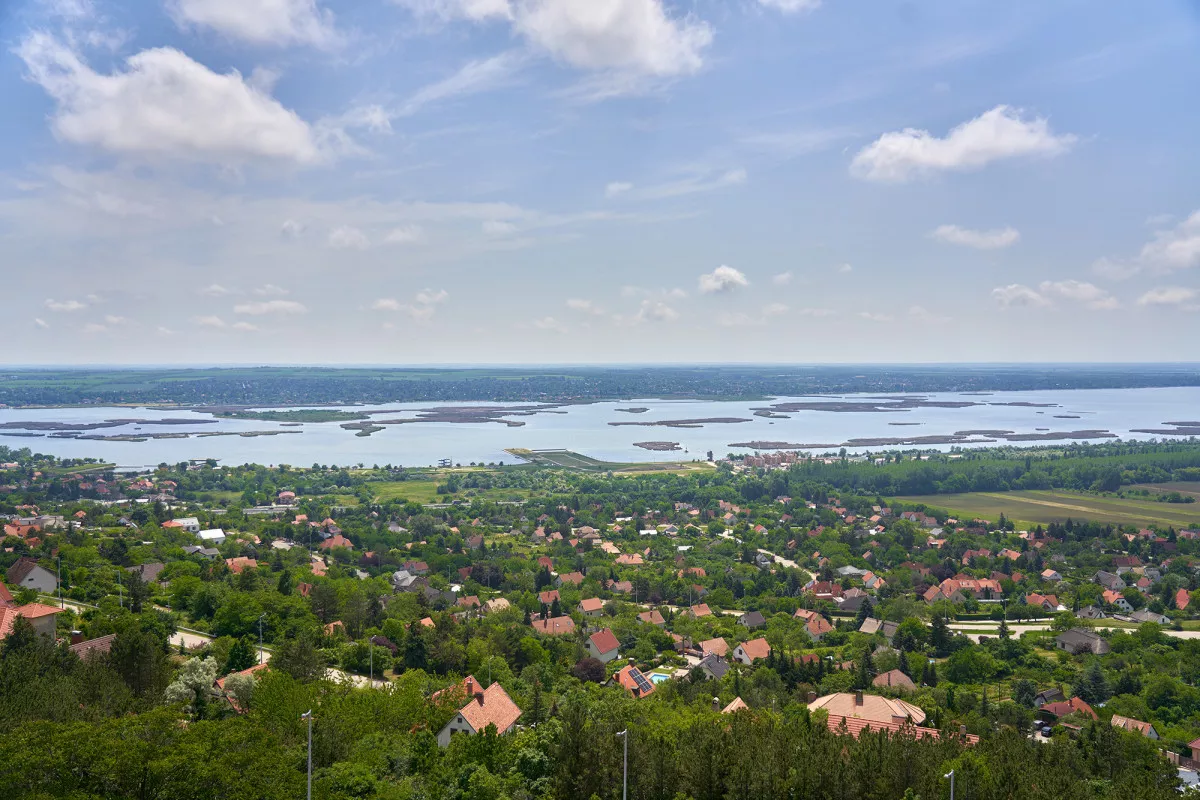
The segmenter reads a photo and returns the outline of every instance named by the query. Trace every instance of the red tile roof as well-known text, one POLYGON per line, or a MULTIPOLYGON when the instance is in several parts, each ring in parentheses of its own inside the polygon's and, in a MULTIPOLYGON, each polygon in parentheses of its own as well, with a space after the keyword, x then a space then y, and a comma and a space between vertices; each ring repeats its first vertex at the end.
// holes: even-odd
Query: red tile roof
POLYGON ((581 601, 580 606, 584 612, 593 612, 602 610, 604 604, 602 599, 598 598, 586 598, 581 601))
POLYGON ((712 615, 710 608, 704 603, 691 606, 690 611, 693 617, 698 618, 712 615))
POLYGON ((1073 697, 1068 701, 1062 701, 1043 705, 1040 710, 1057 717, 1061 717, 1077 711, 1084 713, 1094 719, 1098 719, 1097 715, 1089 704, 1077 697, 1073 697))
MULTIPOLYGON (((458 712, 467 721, 476 732, 481 732, 491 723, 499 733, 503 733, 515 724, 523 713, 499 683, 494 683, 485 690, 479 691, 477 688, 474 694, 458 712)), ((478 688, 478 683, 471 677, 467 679, 473 686, 478 688)))
POLYGON ((531 624, 536 633, 548 635, 564 635, 573 633, 575 629, 574 621, 568 616, 561 616, 556 618, 544 619, 534 619, 531 624))
POLYGON ((111 650, 112 642, 116 639, 116 634, 108 634, 108 635, 93 639, 80 642, 69 647, 69 650, 82 659, 85 659, 94 655, 96 656, 106 654, 111 650))
MULTIPOLYGON (((936 729, 912 725, 908 723, 886 722, 833 715, 829 715, 827 722, 829 729, 835 733, 841 733, 843 723, 847 733, 857 739, 864 730, 876 732, 886 732, 893 736, 897 734, 910 733, 919 739, 927 737, 940 738, 941 732, 936 729)), ((967 745, 977 745, 980 737, 968 734, 961 734, 962 740, 967 745)))
POLYGON ((253 569, 258 567, 258 563, 255 558, 244 557, 226 558, 226 564, 232 573, 239 574, 249 568, 253 569))
POLYGON ((742 643, 740 646, 744 654, 752 661, 768 657, 771 651, 770 645, 765 638, 759 638, 742 643))
POLYGON ((589 639, 599 653, 603 654, 615 651, 619 648, 619 641, 613 632, 609 629, 605 628, 591 635, 589 639))
POLYGON ((62 609, 35 603, 15 607, 9 606, 0 608, 0 639, 4 639, 11 631, 16 617, 23 616, 31 620, 50 615, 61 613, 62 609))

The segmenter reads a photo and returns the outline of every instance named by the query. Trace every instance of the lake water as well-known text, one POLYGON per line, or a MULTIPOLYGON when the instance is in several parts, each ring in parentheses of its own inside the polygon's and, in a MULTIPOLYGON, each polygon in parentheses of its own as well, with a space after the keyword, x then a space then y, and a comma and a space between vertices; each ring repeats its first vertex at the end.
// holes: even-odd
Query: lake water
MULTIPOLYGON (((212 457, 224 463, 378 465, 429 466, 446 457, 457 463, 515 461, 505 448, 568 449, 605 461, 640 462, 703 459, 709 449, 718 457, 748 449, 729 447, 734 442, 767 441, 833 444, 857 438, 947 435, 966 430, 1006 430, 1015 432, 1105 430, 1123 438, 1150 439, 1153 435, 1130 433, 1132 428, 1161 428, 1165 422, 1200 420, 1200 387, 1177 388, 998 392, 984 396, 956 394, 894 395, 940 401, 981 403, 967 408, 921 408, 885 413, 798 411, 781 420, 753 416, 751 409, 786 402, 845 402, 877 397, 872 395, 744 401, 632 400, 559 407, 548 413, 513 418, 526 424, 518 428, 496 423, 419 423, 390 426, 366 438, 333 423, 309 423, 297 427, 254 420, 228 420, 196 425, 129 425, 83 432, 87 435, 131 435, 150 433, 242 432, 277 430, 300 432, 252 438, 234 436, 118 442, 47 437, 0 437, 0 444, 65 457, 96 457, 128 468, 212 457), (719 417, 740 418, 750 421, 686 429, 641 426, 613 427, 608 422, 645 422, 719 417), (633 445, 649 441, 679 442, 683 451, 652 452, 633 445), (989 404, 1012 403, 1053 404, 1051 408, 989 404), (635 406, 649 409, 635 415, 616 410, 635 406), (1055 419, 1058 414, 1078 419, 1055 419)), ((39 421, 82 423, 128 418, 211 420, 211 415, 190 411, 92 407, 60 409, 0 409, 0 423, 39 421)), ((503 406, 497 403, 413 403, 343 407, 352 411, 393 410, 374 419, 412 418, 418 410, 446 406, 503 406)), ((852 452, 885 449, 877 446, 851 448, 852 452)))

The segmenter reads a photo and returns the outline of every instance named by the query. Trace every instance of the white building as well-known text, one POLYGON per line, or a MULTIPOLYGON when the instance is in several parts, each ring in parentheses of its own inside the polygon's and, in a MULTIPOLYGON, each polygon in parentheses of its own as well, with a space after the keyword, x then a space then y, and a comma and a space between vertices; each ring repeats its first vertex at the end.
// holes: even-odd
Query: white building
POLYGON ((445 747, 449 746, 452 736, 458 734, 474 735, 486 729, 489 724, 495 726, 497 733, 504 734, 512 731, 522 713, 499 683, 494 683, 485 690, 481 688, 473 676, 468 676, 460 686, 465 691, 467 699, 465 704, 451 720, 442 728, 437 737, 439 746, 445 747))
POLYGON ((211 547, 218 546, 224 543, 226 539, 225 532, 221 529, 208 529, 210 530, 199 531, 197 534, 198 539, 207 546, 211 547))

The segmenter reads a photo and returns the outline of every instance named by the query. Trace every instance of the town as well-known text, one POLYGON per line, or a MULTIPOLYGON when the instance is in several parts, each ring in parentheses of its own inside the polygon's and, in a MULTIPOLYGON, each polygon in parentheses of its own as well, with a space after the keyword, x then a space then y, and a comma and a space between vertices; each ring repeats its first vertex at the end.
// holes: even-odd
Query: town
MULTIPOLYGON (((60 461, 25 451, 4 451, 0 507, 5 517, 0 623, 0 716, 32 737, 67 735, 46 724, 70 721, 83 737, 145 736, 173 718, 220 738, 262 731, 287 759, 252 748, 240 756, 285 786, 304 778, 302 712, 312 705, 316 786, 323 796, 445 796, 456 780, 468 797, 611 796, 621 729, 639 750, 627 773, 638 797, 668 796, 659 771, 668 768, 687 796, 743 791, 733 754, 751 738, 806 762, 803 781, 851 786, 863 797, 940 796, 942 774, 954 768, 962 796, 1006 796, 980 770, 994 758, 1027 759, 1023 797, 1072 775, 1132 796, 1194 784, 1200 761, 1200 619, 1200 536, 1195 529, 1150 529, 1077 520, 1019 529, 1011 520, 962 519, 836 488, 813 477, 845 466, 820 460, 778 465, 724 464, 702 473, 611 476, 536 466, 441 471, 438 503, 409 501, 424 476, 390 469, 228 467, 201 461, 126 473, 92 462, 60 461), (887 775, 831 774, 820 753, 837 746, 863 755, 884 743, 885 755, 931 766, 887 775), (1078 761, 1103 750, 1106 762, 1078 761)), ((0 784, 15 793, 30 780, 66 786, 59 766, 34 776, 16 762, 29 750, 16 747, 0 784)), ((209 769, 223 772, 231 755, 210 755, 209 769)), ((170 746, 193 747, 190 726, 170 746)), ((146 769, 167 769, 148 753, 146 769)), ((1161 457, 1182 464, 1177 448, 1161 457)))

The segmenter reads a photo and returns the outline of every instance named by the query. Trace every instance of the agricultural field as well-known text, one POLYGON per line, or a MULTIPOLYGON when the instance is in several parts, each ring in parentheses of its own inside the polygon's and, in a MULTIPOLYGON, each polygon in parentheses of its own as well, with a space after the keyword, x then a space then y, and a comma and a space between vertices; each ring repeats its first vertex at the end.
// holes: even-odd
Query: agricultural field
POLYGON ((899 502, 920 503, 952 512, 962 518, 998 519, 1001 513, 1016 522, 1032 525, 1064 521, 1069 518, 1116 524, 1144 525, 1157 524, 1177 527, 1200 527, 1200 506, 1193 504, 1168 504, 1146 499, 1108 497, 1074 492, 1049 490, 1045 491, 982 492, 958 494, 898 497, 899 502))
POLYGON ((433 480, 425 481, 397 481, 373 482, 369 484, 378 502, 386 502, 394 500, 401 500, 425 504, 445 501, 447 496, 437 494, 438 481, 433 480))
POLYGON ((1192 481, 1176 481, 1172 482, 1137 484, 1130 486, 1131 490, 1143 490, 1155 494, 1165 494, 1178 493, 1183 496, 1196 498, 1196 502, 1200 502, 1200 482, 1192 481))
POLYGON ((532 450, 511 448, 506 451, 532 465, 567 468, 595 472, 605 472, 610 471, 616 474, 683 473, 712 468, 705 462, 642 462, 630 463, 606 462, 568 450, 532 450))

